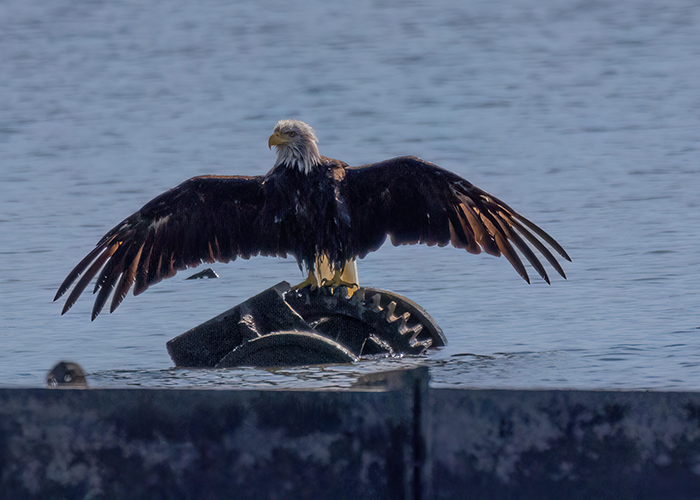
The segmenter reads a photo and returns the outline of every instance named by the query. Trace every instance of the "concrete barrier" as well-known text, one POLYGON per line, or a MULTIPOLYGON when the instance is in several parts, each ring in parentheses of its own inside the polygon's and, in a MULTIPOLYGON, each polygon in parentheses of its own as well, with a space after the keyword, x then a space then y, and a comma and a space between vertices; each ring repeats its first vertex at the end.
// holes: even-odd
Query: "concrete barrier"
POLYGON ((433 472, 436 498, 513 499, 586 499, 634 500, 700 499, 700 394, 688 393, 581 391, 431 390, 430 397, 433 437, 433 472))
POLYGON ((70 498, 109 499, 328 498, 449 499, 700 499, 700 395, 695 393, 471 390, 429 389, 426 368, 369 376, 349 391, 174 390, 164 389, 0 389, 0 499, 70 498))

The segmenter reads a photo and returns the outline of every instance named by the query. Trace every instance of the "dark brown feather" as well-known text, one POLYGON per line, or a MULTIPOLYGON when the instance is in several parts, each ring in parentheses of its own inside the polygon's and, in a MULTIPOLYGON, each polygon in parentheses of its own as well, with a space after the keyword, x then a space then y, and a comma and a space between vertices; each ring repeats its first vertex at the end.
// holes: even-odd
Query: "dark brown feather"
POLYGON ((566 277, 561 266, 544 243, 550 246, 566 259, 571 260, 561 246, 546 232, 514 211, 506 204, 453 173, 414 157, 400 157, 374 164, 348 169, 341 191, 351 212, 352 233, 349 237, 353 255, 361 257, 372 251, 377 250, 389 235, 393 244, 430 243, 439 245, 450 244, 476 254, 482 251, 495 256, 503 254, 523 279, 529 282, 529 278, 518 251, 524 256, 546 283, 551 281, 533 249, 540 253, 561 276, 566 277))
POLYGON ((468 204, 462 203, 460 207, 462 213, 466 218, 475 235, 476 243, 481 246, 485 252, 493 256, 501 256, 500 249, 494 240, 494 236, 485 226, 480 215, 476 213, 473 207, 468 204))
POLYGON ((226 262, 239 256, 239 252, 248 257, 262 251, 272 255, 284 254, 290 249, 271 246, 267 241, 260 241, 256 235, 260 233, 256 223, 256 216, 262 208, 263 200, 261 189, 263 177, 235 177, 210 176, 193 178, 151 200, 140 210, 117 225, 102 238, 98 244, 69 274, 59 288, 54 300, 62 296, 83 273, 88 270, 75 285, 63 309, 64 313, 70 309, 94 276, 98 276, 95 286, 96 297, 92 315, 94 320, 114 290, 110 310, 114 312, 132 286, 135 294, 143 293, 149 286, 174 275, 179 270, 215 260, 226 262))
MULTIPOLYGON (((134 256, 131 256, 131 262, 123 273, 114 292, 110 308, 110 313, 114 311, 123 300, 134 281, 143 248, 143 243, 138 248, 138 250, 134 256)), ((128 256, 125 262, 128 262, 129 258, 128 256)))
POLYGON ((130 245, 127 243, 122 243, 112 257, 108 261, 103 268, 101 276, 98 280, 94 291, 97 295, 93 307, 91 318, 93 320, 98 316, 105 304, 117 281, 123 273, 124 265, 130 245))
MULTIPOLYGON (((99 244, 81 260, 67 276, 59 287, 53 300, 55 301, 63 295, 74 281, 75 281, 100 253, 104 251, 107 246, 99 244)), ((95 273, 99 270, 98 268, 95 273)))
MULTIPOLYGON (((74 304, 92 279, 100 270, 104 264, 114 253, 118 248, 118 243, 106 248, 100 247, 96 248, 104 252, 99 254, 88 270, 78 282, 71 292, 62 310, 61 315, 65 314, 74 304)), ((87 257, 94 257, 95 253, 94 249, 87 257)), ((73 277, 73 279, 79 275, 79 273, 73 277)))
POLYGON ((514 213, 513 216, 534 232, 539 236, 548 244, 553 248, 563 257, 568 261, 571 261, 571 259, 567 253, 556 240, 547 233, 542 229, 524 217, 523 217, 518 214, 514 213))
POLYGON ((149 286, 148 275, 153 248, 154 231, 150 231, 147 235, 142 247, 140 260, 136 272, 133 294, 136 296, 145 291, 149 286))
POLYGON ((515 219, 511 218, 510 222, 546 259, 562 277, 566 279, 566 274, 556 259, 548 249, 531 233, 515 219))
POLYGON ((482 212, 481 217, 490 234, 492 235, 500 251, 507 259, 522 278, 528 283, 530 283, 529 277, 521 260, 502 231, 498 226, 494 216, 488 212, 482 212))
POLYGON ((511 230, 511 226, 509 224, 503 217, 503 216, 507 217, 507 214, 499 213, 495 219, 499 224, 506 237, 515 244, 517 248, 526 258, 546 283, 550 284, 549 278, 543 266, 532 250, 527 245, 516 231, 511 230))

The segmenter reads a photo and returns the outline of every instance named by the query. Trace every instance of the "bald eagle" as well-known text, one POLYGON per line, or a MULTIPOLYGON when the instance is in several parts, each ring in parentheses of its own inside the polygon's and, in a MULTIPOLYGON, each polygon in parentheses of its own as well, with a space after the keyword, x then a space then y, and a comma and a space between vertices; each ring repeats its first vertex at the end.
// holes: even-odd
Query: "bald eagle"
POLYGON ((156 197, 105 234, 95 247, 69 274, 59 288, 54 299, 58 299, 76 282, 63 307, 62 314, 69 310, 93 278, 97 276, 93 292, 97 294, 92 313, 94 321, 112 294, 110 312, 114 311, 133 285, 134 295, 186 268, 216 261, 224 262, 259 255, 286 257, 290 253, 309 277, 299 285, 358 286, 354 260, 380 248, 388 235, 394 245, 421 243, 442 246, 449 244, 477 255, 482 251, 495 256, 504 255, 523 279, 530 282, 516 248, 548 284, 549 278, 534 249, 565 279, 564 271, 545 243, 568 261, 570 257, 551 236, 498 199, 474 186, 458 175, 415 157, 407 156, 358 167, 350 167, 341 161, 321 156, 313 128, 299 120, 281 120, 276 125, 267 145, 276 148, 277 157, 273 168, 264 176, 200 176, 192 178, 156 197))

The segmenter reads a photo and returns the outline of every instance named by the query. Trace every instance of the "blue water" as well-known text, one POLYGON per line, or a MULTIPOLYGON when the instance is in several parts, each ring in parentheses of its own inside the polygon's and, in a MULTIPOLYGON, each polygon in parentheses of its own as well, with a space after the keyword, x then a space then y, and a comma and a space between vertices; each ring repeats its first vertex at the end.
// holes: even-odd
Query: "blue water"
POLYGON ((405 1, 314 2, 148 1, 6 0, 0 8, 0 386, 42 386, 47 370, 62 358, 83 364, 93 386, 296 387, 345 387, 365 372, 422 364, 429 365, 435 387, 700 389, 700 318, 697 311, 700 280, 700 43, 700 3, 685 0, 596 2, 507 0, 503 2, 405 1), (85 296, 63 318, 53 296, 62 279, 107 230, 159 193, 197 174, 264 174, 274 162, 265 142, 278 118, 300 118, 316 128, 322 153, 357 165, 405 154, 416 155, 454 171, 502 199, 553 234, 575 260, 564 267, 570 279, 525 285, 505 260, 446 248, 385 246, 359 263, 361 284, 400 292, 425 307, 444 329, 450 345, 424 358, 377 360, 353 366, 275 370, 174 370, 164 342, 280 281, 299 282, 302 278, 294 260, 260 258, 213 266, 221 279, 185 281, 183 272, 90 323, 91 297, 85 296))

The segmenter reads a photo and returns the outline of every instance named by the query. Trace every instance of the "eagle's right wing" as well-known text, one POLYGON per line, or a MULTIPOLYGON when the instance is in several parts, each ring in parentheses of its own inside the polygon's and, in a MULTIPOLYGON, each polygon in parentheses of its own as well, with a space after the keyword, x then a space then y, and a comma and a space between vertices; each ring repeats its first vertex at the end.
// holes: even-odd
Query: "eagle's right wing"
POLYGON ((113 290, 110 312, 114 311, 134 283, 134 295, 140 294, 151 285, 174 275, 177 271, 196 266, 203 262, 227 262, 238 257, 247 258, 259 254, 285 256, 285 250, 279 247, 279 239, 262 237, 256 222, 264 202, 262 187, 263 177, 223 176, 203 176, 190 179, 153 199, 137 212, 127 218, 107 233, 96 246, 69 274, 59 288, 54 299, 58 299, 77 281, 66 301, 62 314, 69 310, 93 278, 97 276, 94 291, 97 295, 92 313, 93 320, 98 316, 113 290))

